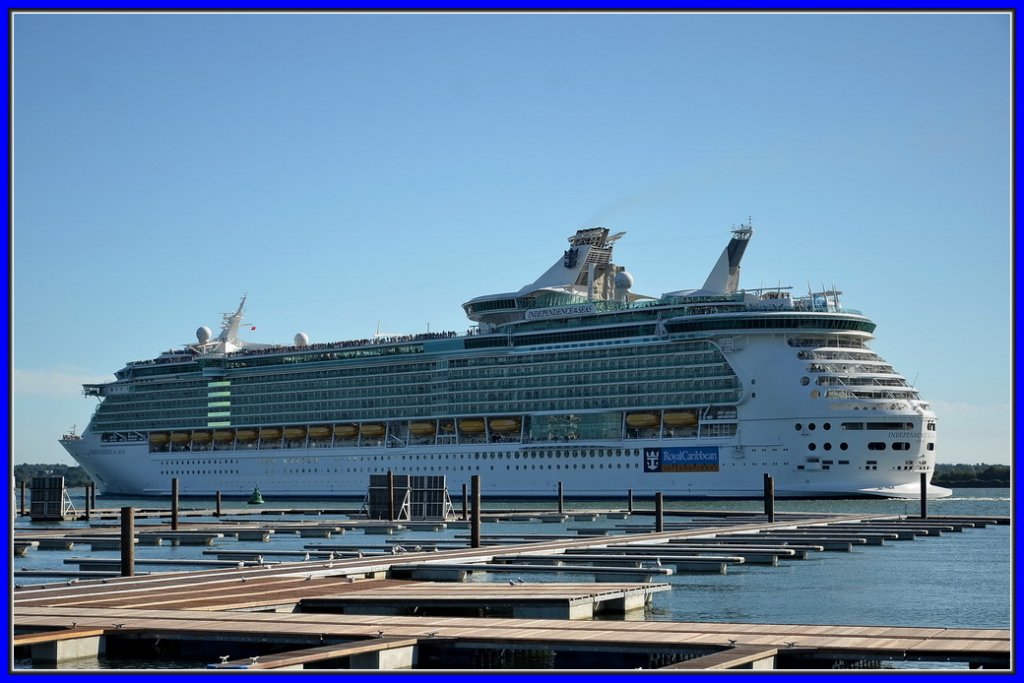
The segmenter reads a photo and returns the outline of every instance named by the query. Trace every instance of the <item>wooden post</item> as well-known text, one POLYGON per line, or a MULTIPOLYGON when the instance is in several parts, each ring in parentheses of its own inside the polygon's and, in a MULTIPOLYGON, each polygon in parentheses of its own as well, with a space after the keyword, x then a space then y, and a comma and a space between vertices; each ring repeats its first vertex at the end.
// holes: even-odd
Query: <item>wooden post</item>
POLYGON ((463 483, 462 486, 462 521, 469 521, 468 498, 467 484, 463 483))
POLYGON ((763 478, 764 513, 769 523, 775 522, 774 503, 774 483, 773 478, 769 473, 764 473, 763 478))
POLYGON ((86 484, 84 488, 85 498, 85 520, 87 521, 91 520, 90 492, 90 484, 86 484))
POLYGON ((633 491, 630 487, 627 492, 627 510, 631 515, 633 511, 633 491))
POLYGON ((171 527, 172 531, 178 531, 178 516, 179 510, 178 506, 179 494, 179 478, 173 477, 171 484, 171 527))
POLYGON ((120 526, 121 536, 120 541, 121 557, 121 576, 134 576, 134 511, 132 507, 121 507, 121 514, 120 526))
POLYGON ((663 496, 662 492, 656 492, 655 497, 655 532, 664 532, 664 517, 663 496))
POLYGON ((393 522, 395 519, 394 492, 394 476, 390 468, 387 472, 387 485, 388 507, 388 520, 393 522))
POLYGON ((222 495, 219 489, 216 493, 216 507, 215 516, 219 518, 222 514, 222 495))
POLYGON ((91 496, 91 504, 93 509, 96 509, 96 486, 95 482, 90 482, 91 496))
POLYGON ((27 482, 23 480, 20 484, 20 515, 24 517, 27 513, 26 510, 26 494, 27 482))
POLYGON ((477 548, 481 547, 481 503, 480 480, 480 475, 472 475, 471 479, 472 495, 471 536, 471 548, 477 548))
POLYGON ((920 472, 920 516, 922 520, 927 518, 927 472, 920 472))
POLYGON ((558 485, 558 513, 562 514, 564 510, 563 482, 559 480, 558 485))

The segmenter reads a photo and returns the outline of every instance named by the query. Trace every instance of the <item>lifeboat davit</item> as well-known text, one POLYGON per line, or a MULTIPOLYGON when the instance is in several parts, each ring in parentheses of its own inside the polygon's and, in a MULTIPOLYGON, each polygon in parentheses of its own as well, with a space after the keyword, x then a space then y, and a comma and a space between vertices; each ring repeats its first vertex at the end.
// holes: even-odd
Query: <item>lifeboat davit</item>
POLYGON ((191 432, 173 432, 171 435, 171 441, 175 443, 184 443, 189 441, 191 437, 191 432))
POLYGON ((697 423, 697 416, 694 412, 684 411, 682 412, 666 412, 664 416, 664 421, 667 426, 674 427, 684 427, 695 426, 697 423))
POLYGON ((385 432, 385 426, 378 424, 363 424, 359 426, 359 431, 362 436, 369 437, 377 437, 382 436, 385 432))
POLYGON ((284 435, 286 439, 293 440, 300 440, 305 438, 306 434, 306 429, 303 427, 286 427, 284 430, 284 435))
POLYGON ((192 435, 192 441, 195 443, 207 443, 211 440, 211 436, 210 432, 206 431, 195 431, 192 435))
POLYGON ((484 432, 484 423, 482 419, 463 419, 458 422, 460 432, 472 434, 484 432))
POLYGON ((280 428, 268 427, 259 429, 259 436, 261 440, 276 440, 281 438, 282 432, 280 428))
POLYGON ((659 426, 660 421, 657 415, 650 413, 635 413, 626 416, 626 422, 628 426, 638 428, 651 428, 659 426))
POLYGON ((443 432, 450 433, 455 431, 455 426, 453 422, 446 422, 441 424, 441 429, 443 432))
POLYGON ((255 439, 257 435, 256 429, 238 429, 236 433, 238 441, 250 441, 255 439))
POLYGON ((492 431, 504 433, 519 431, 520 429, 520 422, 518 419, 510 418, 495 418, 490 421, 489 426, 492 431))
POLYGON ((334 436, 342 438, 353 438, 358 432, 358 431, 355 425, 336 425, 334 428, 334 436))
POLYGON ((313 426, 308 429, 309 437, 315 439, 321 439, 330 437, 331 433, 331 428, 324 426, 313 426))
POLYGON ((213 433, 213 441, 220 443, 229 442, 234 439, 234 434, 233 430, 218 430, 213 433))
POLYGON ((149 434, 149 442, 154 445, 159 445, 166 444, 169 438, 168 434, 163 432, 158 433, 154 432, 149 434))
POLYGON ((434 434, 436 430, 436 425, 432 422, 413 422, 410 426, 410 432, 417 436, 426 436, 434 434))

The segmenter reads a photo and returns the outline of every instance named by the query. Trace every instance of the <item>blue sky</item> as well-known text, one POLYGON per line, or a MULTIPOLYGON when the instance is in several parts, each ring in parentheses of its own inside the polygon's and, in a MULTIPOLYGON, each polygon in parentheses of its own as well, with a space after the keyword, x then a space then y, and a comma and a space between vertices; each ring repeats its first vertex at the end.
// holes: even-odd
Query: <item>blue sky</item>
POLYGON ((228 14, 17 14, 13 30, 13 462, 72 462, 56 441, 74 423, 82 430, 96 404, 81 395, 81 382, 109 380, 122 365, 191 342, 200 324, 214 328, 247 292, 251 341, 288 343, 301 330, 314 342, 368 337, 374 334, 467 329, 460 304, 478 295, 518 289, 552 265, 575 230, 600 224, 628 234, 616 245, 616 260, 633 272, 636 291, 652 295, 700 285, 729 237, 729 228, 752 217, 756 233, 745 257, 740 285, 835 286, 878 325, 874 348, 918 386, 940 415, 939 462, 1011 462, 1011 20, 1006 14, 228 14))

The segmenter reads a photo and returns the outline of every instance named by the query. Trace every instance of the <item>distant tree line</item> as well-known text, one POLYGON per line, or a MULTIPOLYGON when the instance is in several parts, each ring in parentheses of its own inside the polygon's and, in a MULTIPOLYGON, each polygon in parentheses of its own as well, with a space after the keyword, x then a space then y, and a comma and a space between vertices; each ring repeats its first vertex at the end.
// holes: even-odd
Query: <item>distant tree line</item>
POLYGON ((66 487, 81 487, 92 481, 80 466, 57 464, 22 464, 13 466, 14 476, 19 485, 24 480, 30 489, 32 477, 53 476, 64 476, 66 487))
POLYGON ((1010 486, 1010 466, 1005 465, 969 464, 936 464, 932 484, 954 488, 993 488, 1010 486))

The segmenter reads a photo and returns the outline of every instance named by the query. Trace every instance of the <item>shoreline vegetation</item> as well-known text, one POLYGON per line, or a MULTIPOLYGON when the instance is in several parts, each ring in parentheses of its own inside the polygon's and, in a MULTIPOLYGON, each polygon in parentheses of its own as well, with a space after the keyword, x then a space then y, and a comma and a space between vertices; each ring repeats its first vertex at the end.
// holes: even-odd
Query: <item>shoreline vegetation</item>
MULTIPOLYGON (((937 464, 932 484, 949 488, 1005 488, 1010 486, 1011 468, 1007 465, 971 464, 937 464)), ((22 464, 14 466, 13 471, 16 483, 24 481, 31 487, 31 477, 46 476, 64 476, 66 487, 81 487, 91 482, 82 467, 63 464, 22 464)))

